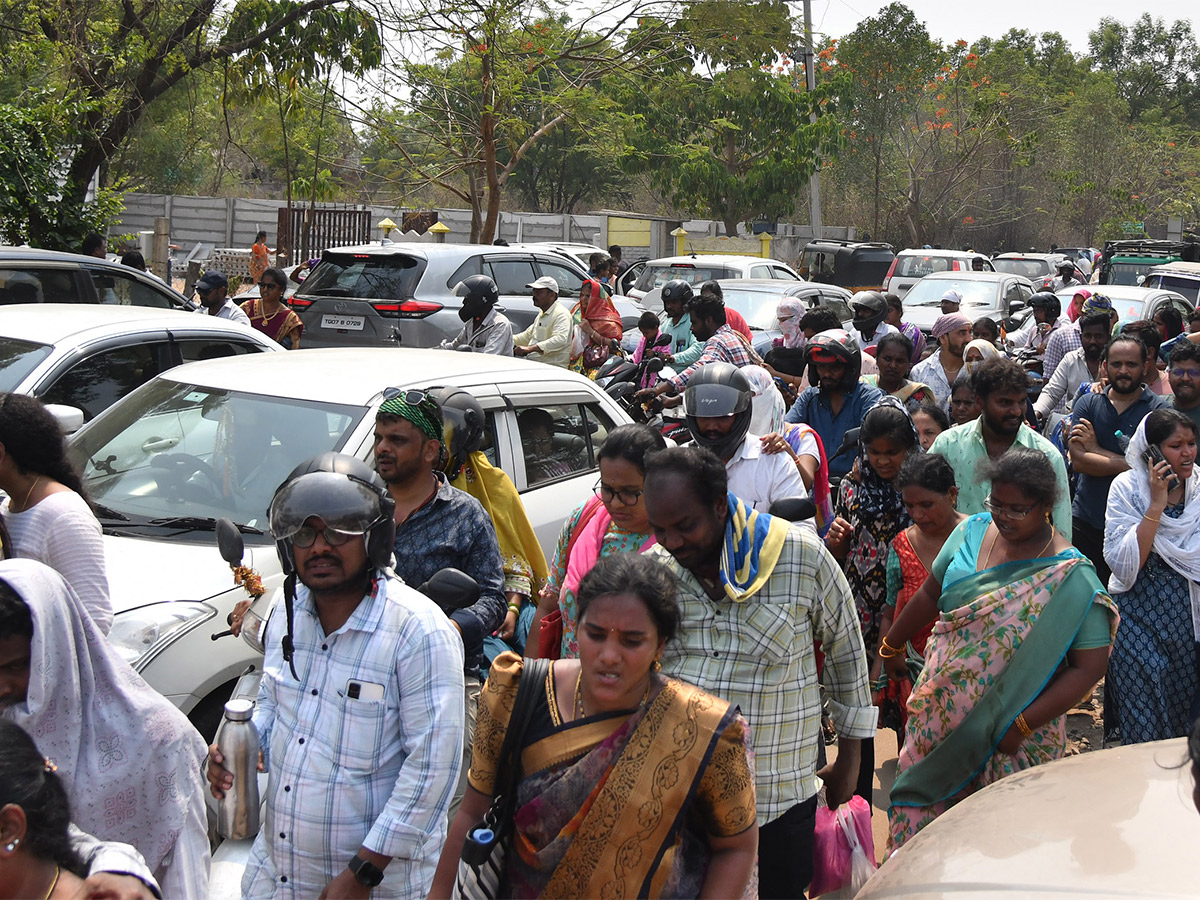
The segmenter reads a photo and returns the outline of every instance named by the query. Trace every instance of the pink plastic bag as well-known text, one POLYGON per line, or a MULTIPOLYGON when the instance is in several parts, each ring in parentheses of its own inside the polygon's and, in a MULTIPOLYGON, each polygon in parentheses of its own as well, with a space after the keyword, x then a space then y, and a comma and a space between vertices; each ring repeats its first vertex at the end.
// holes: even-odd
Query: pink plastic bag
POLYGON ((812 897, 839 890, 841 896, 852 898, 876 869, 870 806, 864 798, 854 795, 850 801, 833 810, 819 803, 816 812, 814 839, 814 871, 808 894, 812 897))

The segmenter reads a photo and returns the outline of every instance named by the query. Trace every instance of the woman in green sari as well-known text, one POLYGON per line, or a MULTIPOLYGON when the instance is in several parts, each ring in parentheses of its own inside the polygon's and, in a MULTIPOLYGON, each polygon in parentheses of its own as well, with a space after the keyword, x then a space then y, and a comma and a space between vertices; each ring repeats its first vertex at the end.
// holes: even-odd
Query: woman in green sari
POLYGON ((1015 446, 995 462, 986 461, 977 477, 992 480, 987 512, 967 518, 951 535, 934 562, 930 576, 888 630, 879 651, 892 678, 906 674, 904 646, 926 623, 935 622, 927 647, 926 665, 910 695, 905 739, 891 796, 889 854, 957 801, 1008 774, 1064 756, 1066 747, 1064 714, 1088 694, 1104 673, 1118 620, 1115 607, 1091 565, 1050 522, 1059 487, 1048 458, 1040 451, 1015 446))
MULTIPOLYGON (((604 557, 582 580, 579 591, 579 659, 554 661, 519 742, 520 778, 517 785, 513 835, 499 889, 502 897, 742 897, 753 871, 758 841, 753 774, 747 756, 748 730, 736 707, 699 689, 656 673, 656 661, 680 625, 674 580, 665 566, 650 558, 628 553, 604 557)), ((523 659, 512 653, 497 656, 481 695, 467 793, 447 836, 430 897, 449 897, 466 833, 489 809, 499 755, 522 674, 523 659)))

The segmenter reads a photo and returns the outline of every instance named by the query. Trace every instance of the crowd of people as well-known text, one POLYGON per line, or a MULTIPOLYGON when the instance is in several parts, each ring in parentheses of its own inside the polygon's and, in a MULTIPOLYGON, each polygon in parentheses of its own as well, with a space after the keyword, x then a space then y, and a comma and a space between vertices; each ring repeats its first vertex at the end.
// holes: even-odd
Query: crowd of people
MULTIPOLYGON (((657 353, 674 371, 639 387, 637 403, 679 403, 691 440, 673 447, 652 423, 612 427, 598 449, 595 494, 566 516, 554 554, 545 557, 510 478, 486 458, 483 408, 460 388, 385 391, 375 422, 373 464, 332 452, 301 463, 275 491, 268 518, 287 580, 264 630, 263 682, 253 718, 267 775, 266 816, 241 884, 250 897, 450 897, 492 860, 501 896, 802 897, 812 877, 816 805, 840 806, 856 793, 872 802, 877 729, 895 730, 900 764, 888 807, 890 853, 961 799, 1004 776, 1066 755, 1065 715, 1104 678, 1106 741, 1134 743, 1191 735, 1192 764, 1200 771, 1200 474, 1195 471, 1200 410, 1200 348, 1175 317, 1121 324, 1104 294, 1082 287, 1066 313, 1039 294, 1030 333, 967 318, 950 290, 929 338, 904 320, 901 300, 872 291, 855 295, 848 329, 832 309, 784 300, 777 311, 781 337, 761 356, 713 285, 665 284, 662 315, 641 324, 640 354, 657 353), (415 589, 449 565, 465 571, 479 589, 472 603, 446 611, 415 589), (1045 387, 1033 400, 1030 371, 1041 368, 1045 387)), ((34 399, 0 398, 0 487, 5 493, 0 593, 0 896, 70 896, 116 883, 131 896, 204 897, 209 859, 202 775, 217 798, 235 783, 221 751, 140 679, 104 638, 112 622, 98 525, 53 417, 34 399)), ((594 376, 622 334, 610 296, 611 260, 598 257, 573 309, 560 302, 552 277, 530 284, 540 315, 519 335, 498 311, 495 282, 475 275, 461 285, 463 330, 444 346, 525 357, 594 376)), ((285 276, 264 266, 257 282, 273 282, 243 315, 273 323, 285 276)), ((234 315, 220 278, 201 279, 209 312, 234 315)), ((535 458, 544 424, 526 412, 519 424, 535 458)))

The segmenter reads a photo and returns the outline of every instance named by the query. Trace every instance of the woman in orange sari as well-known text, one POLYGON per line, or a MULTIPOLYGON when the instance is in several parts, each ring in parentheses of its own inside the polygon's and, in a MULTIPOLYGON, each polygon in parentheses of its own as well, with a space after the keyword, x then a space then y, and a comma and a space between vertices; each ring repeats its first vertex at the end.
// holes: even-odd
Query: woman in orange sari
MULTIPOLYGON (((582 580, 579 596, 581 623, 579 659, 553 661, 518 744, 519 770, 511 832, 498 897, 742 897, 753 872, 758 843, 753 773, 747 756, 748 732, 738 708, 697 688, 656 673, 655 662, 680 625, 672 574, 659 562, 635 553, 604 557, 582 580)), ((468 789, 444 846, 430 897, 450 897, 467 832, 490 808, 501 748, 524 668, 522 658, 512 653, 497 657, 481 696, 468 789)))
POLYGON ((589 280, 582 284, 579 301, 572 312, 576 328, 576 332, 570 368, 590 378, 594 379, 599 368, 611 353, 610 347, 613 340, 620 341, 623 331, 620 316, 599 281, 589 280))

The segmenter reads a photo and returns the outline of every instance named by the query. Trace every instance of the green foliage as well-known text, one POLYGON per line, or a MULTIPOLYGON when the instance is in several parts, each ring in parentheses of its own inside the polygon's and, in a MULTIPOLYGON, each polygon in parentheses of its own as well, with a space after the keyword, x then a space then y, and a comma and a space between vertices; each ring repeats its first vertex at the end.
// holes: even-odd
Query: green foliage
POLYGON ((1154 19, 1146 12, 1130 27, 1109 18, 1102 19, 1099 28, 1089 35, 1089 48, 1098 69, 1114 76, 1119 92, 1128 104, 1131 121, 1157 117, 1169 123, 1187 123, 1193 126, 1200 125, 1200 52, 1189 21, 1179 20, 1168 26, 1160 19, 1154 19))

